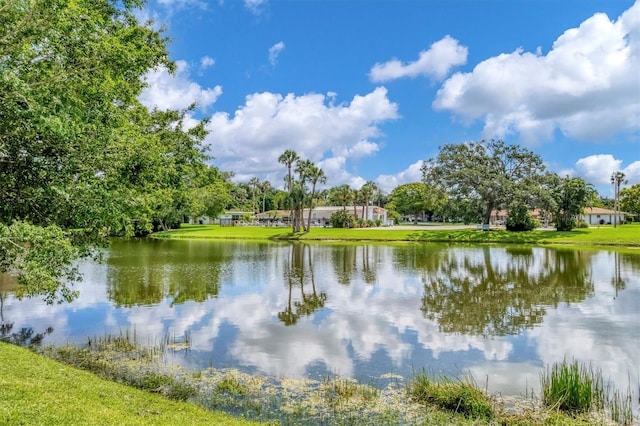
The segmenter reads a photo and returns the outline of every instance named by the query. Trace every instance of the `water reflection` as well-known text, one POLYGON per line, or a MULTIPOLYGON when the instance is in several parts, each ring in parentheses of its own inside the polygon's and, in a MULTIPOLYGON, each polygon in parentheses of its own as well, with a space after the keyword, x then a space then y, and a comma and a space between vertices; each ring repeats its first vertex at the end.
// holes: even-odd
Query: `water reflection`
POLYGON ((176 247, 165 241, 135 241, 120 242, 121 250, 112 251, 108 261, 109 269, 107 284, 109 298, 119 307, 130 307, 136 305, 154 305, 170 297, 172 304, 179 304, 189 301, 202 302, 208 298, 218 296, 222 269, 231 258, 228 245, 212 243, 207 245, 187 245, 176 247))
POLYGON ((278 314, 278 318, 287 326, 296 324, 298 320, 301 316, 309 316, 315 311, 323 307, 327 299, 327 294, 323 292, 318 293, 316 289, 313 265, 311 254, 311 246, 304 244, 292 244, 290 247, 290 258, 285 262, 284 275, 285 281, 288 285, 288 303, 286 309, 278 314), (292 308, 292 294, 294 286, 300 286, 300 300, 296 301, 292 308), (305 292, 305 284, 310 284, 311 288, 311 293, 305 292))
POLYGON ((516 335, 542 322, 548 306, 557 307, 560 302, 580 302, 593 294, 594 289, 588 266, 589 253, 572 250, 544 250, 534 257, 534 248, 508 248, 504 250, 486 247, 474 250, 473 255, 453 256, 448 251, 446 256, 437 256, 437 262, 424 265, 429 268, 424 275, 424 295, 422 299, 422 311, 425 318, 437 320, 441 331, 492 336, 509 334, 516 335))
POLYGON ((637 355, 640 338, 640 254, 611 251, 590 251, 524 247, 470 247, 412 244, 392 246, 355 244, 322 245, 191 241, 115 242, 104 264, 87 263, 80 266, 85 278, 79 298, 70 304, 50 306, 35 299, 18 301, 8 289, 0 299, 2 322, 14 324, 14 330, 25 328, 41 331, 52 327, 52 332, 44 337, 45 344, 85 343, 87 337, 135 329, 141 343, 151 343, 166 335, 190 334, 192 347, 188 354, 179 353, 169 360, 191 368, 232 367, 251 372, 291 377, 326 377, 327 373, 356 377, 370 384, 389 371, 407 377, 422 368, 453 374, 470 370, 483 384, 488 375, 490 392, 520 393, 537 382, 541 366, 568 357, 593 363, 625 387, 629 377, 638 378, 640 368, 637 355))

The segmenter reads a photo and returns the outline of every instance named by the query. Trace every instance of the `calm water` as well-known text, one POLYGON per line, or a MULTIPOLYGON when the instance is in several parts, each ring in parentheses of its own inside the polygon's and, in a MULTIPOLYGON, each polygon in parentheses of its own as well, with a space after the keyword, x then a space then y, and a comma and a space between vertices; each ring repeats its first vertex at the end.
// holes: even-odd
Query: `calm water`
POLYGON ((355 377, 368 384, 374 384, 387 372, 409 377, 417 369, 456 375, 467 371, 492 392, 523 395, 526 389, 538 390, 540 373, 544 366, 567 357, 589 362, 598 367, 620 387, 626 389, 630 381, 637 394, 640 371, 640 254, 522 247, 418 245, 321 245, 195 241, 116 241, 101 264, 87 262, 81 265, 85 280, 77 286, 81 296, 71 304, 49 306, 36 299, 16 300, 11 291, 0 289, 0 320, 13 324, 13 332, 28 327, 39 333, 51 327, 44 344, 86 343, 87 338, 135 330, 139 342, 152 344, 167 336, 191 336, 191 351, 177 351, 169 360, 190 368, 237 368, 248 372, 295 378, 320 378, 335 375, 355 377))

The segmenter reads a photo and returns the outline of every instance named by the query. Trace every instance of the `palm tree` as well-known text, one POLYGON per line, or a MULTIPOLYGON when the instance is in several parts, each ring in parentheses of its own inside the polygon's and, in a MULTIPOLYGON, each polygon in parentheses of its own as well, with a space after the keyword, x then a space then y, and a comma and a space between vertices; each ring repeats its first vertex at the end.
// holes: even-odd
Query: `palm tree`
POLYGON ((346 206, 351 202, 353 195, 351 188, 346 184, 345 184, 335 188, 335 196, 340 203, 344 210, 346 210, 346 206))
MULTIPOLYGON (((278 159, 279 162, 286 165, 288 170, 287 177, 285 177, 285 186, 289 193, 289 203, 291 202, 292 192, 292 166, 295 162, 299 160, 299 156, 295 151, 291 150, 285 150, 278 159)), ((293 212, 293 207, 289 204, 290 212, 290 220, 292 220, 293 212)), ((292 222, 292 229, 295 233, 295 228, 292 222)))
POLYGON ((271 183, 267 180, 263 181, 260 186, 262 193, 262 212, 264 213, 266 209, 266 202, 265 204, 266 199, 266 195, 272 188, 272 187, 271 183))
POLYGON ((260 184, 260 180, 256 177, 252 177, 249 181, 248 183, 252 190, 252 206, 254 214, 257 213, 256 195, 257 189, 260 184))
POLYGON ((619 202, 620 186, 629 182, 625 179, 625 175, 622 171, 617 171, 612 174, 611 178, 611 182, 614 186, 615 208, 615 212, 614 227, 617 227, 617 223, 619 219, 619 202))
POLYGON ((360 188, 360 194, 362 198, 363 203, 362 212, 362 216, 365 221, 368 220, 369 207, 369 203, 374 194, 375 189, 377 188, 374 182, 368 181, 360 188))
POLYGON ((310 229, 311 219, 316 188, 317 183, 323 184, 326 183, 326 177, 323 170, 313 164, 308 171, 308 178, 312 186, 309 205, 308 219, 306 227, 307 233, 310 229))
POLYGON ((357 209, 357 204, 360 200, 360 191, 356 189, 353 189, 352 192, 352 199, 354 211, 354 217, 356 220, 357 222, 358 218, 357 209))
POLYGON ((295 210, 296 232, 299 232, 301 228, 305 229, 303 215, 303 210, 307 201, 307 189, 306 184, 309 177, 309 174, 315 165, 308 159, 305 160, 299 159, 296 164, 295 172, 298 173, 299 179, 299 184, 297 187, 299 193, 296 198, 295 210))

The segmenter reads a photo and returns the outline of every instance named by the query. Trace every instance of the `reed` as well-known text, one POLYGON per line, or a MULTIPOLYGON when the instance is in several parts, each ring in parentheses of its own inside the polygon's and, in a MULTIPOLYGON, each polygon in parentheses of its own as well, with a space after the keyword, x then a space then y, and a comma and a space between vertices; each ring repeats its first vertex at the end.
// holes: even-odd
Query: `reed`
POLYGON ((542 401, 546 406, 568 412, 575 413, 586 412, 594 408, 602 408, 606 401, 602 375, 599 369, 595 370, 589 365, 588 367, 575 361, 570 362, 564 361, 556 363, 546 369, 541 375, 542 401))
POLYGON ((470 379, 453 379, 445 377, 435 378, 431 378, 423 371, 415 375, 412 381, 407 388, 408 393, 411 398, 417 401, 440 408, 445 409, 472 419, 491 419, 495 417, 495 412, 489 396, 484 392, 477 388, 476 384, 470 379))

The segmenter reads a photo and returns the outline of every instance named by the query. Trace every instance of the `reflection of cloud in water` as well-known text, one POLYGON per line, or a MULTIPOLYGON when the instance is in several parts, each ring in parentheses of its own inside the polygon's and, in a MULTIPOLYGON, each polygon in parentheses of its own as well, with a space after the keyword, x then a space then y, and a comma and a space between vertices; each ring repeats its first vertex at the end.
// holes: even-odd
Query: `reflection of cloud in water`
POLYGON ((592 264, 594 274, 595 296, 579 304, 563 305, 547 314, 542 325, 528 333, 529 337, 537 351, 542 362, 547 365, 567 359, 574 359, 599 366, 603 372, 605 379, 610 378, 620 388, 626 388, 629 382, 637 384, 640 371, 640 276, 637 271, 625 270, 621 275, 626 283, 627 290, 624 290, 623 297, 616 297, 616 291, 611 282, 611 270, 615 261, 615 252, 600 252, 592 264))
MULTIPOLYGON (((73 304, 48 306, 36 300, 16 301, 10 294, 5 301, 4 309, 7 319, 18 324, 26 323, 54 327, 54 333, 46 338, 49 343, 64 344, 68 341, 85 342, 87 336, 83 334, 87 312, 91 311, 92 335, 99 336, 124 330, 135 330, 140 343, 153 343, 167 335, 179 338, 189 332, 193 351, 209 353, 224 345, 230 353, 218 355, 232 357, 240 365, 272 375, 295 377, 304 377, 311 366, 322 365, 328 372, 346 376, 357 375, 357 361, 372 361, 382 351, 397 370, 415 361, 428 363, 429 359, 415 358, 416 353, 445 361, 449 355, 463 354, 465 358, 459 368, 470 371, 482 386, 488 374, 490 391, 521 393, 539 383, 540 366, 561 360, 566 356, 597 363, 607 375, 626 384, 627 375, 638 376, 640 275, 623 262, 619 274, 627 287, 619 298, 610 280, 617 260, 614 252, 600 251, 585 256, 595 293, 585 300, 574 303, 559 303, 556 309, 549 307, 540 324, 526 326, 518 340, 527 347, 517 347, 510 336, 484 336, 479 334, 443 333, 437 319, 426 319, 421 312, 425 277, 441 276, 450 268, 454 277, 467 278, 471 267, 481 276, 488 260, 494 273, 506 276, 508 271, 522 271, 534 285, 539 274, 555 255, 553 250, 532 247, 514 255, 506 248, 487 247, 424 251, 434 259, 418 259, 425 264, 414 268, 396 263, 397 247, 377 246, 345 248, 339 272, 334 265, 330 247, 310 246, 297 261, 312 256, 315 292, 328 295, 324 306, 300 315, 295 325, 285 326, 277 317, 290 304, 286 270, 291 248, 283 244, 269 249, 267 259, 244 253, 243 257, 225 263, 217 297, 210 297, 201 302, 187 301, 173 305, 170 297, 155 305, 115 308, 107 299, 106 287, 108 268, 104 265, 82 267, 86 279, 79 286, 81 295, 73 304), (218 346, 218 339, 230 338, 221 333, 223 325, 233 327, 233 340, 218 346), (347 279, 345 284, 338 284, 338 274, 347 279), (363 264, 372 270, 364 274, 363 264)), ((292 279, 291 306, 313 292, 312 282, 292 279)), ((304 276, 310 279, 311 269, 305 263, 304 276)))

